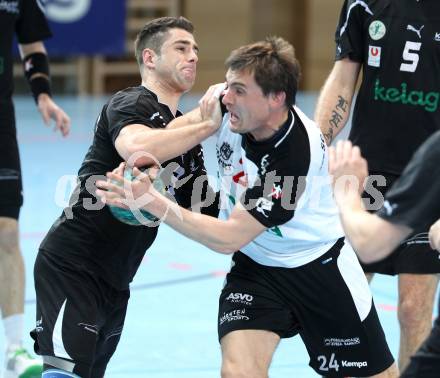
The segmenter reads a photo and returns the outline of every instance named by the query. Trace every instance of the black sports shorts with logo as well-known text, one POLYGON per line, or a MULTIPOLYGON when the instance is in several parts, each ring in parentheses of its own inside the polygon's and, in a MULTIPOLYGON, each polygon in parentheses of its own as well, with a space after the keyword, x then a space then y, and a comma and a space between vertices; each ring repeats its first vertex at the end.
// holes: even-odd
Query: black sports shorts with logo
POLYGON ((21 171, 18 146, 16 134, 14 111, 12 100, 7 100, 0 100, 0 217, 5 217, 18 219, 20 210, 23 203, 21 171))
POLYGON ((37 309, 36 328, 30 333, 35 342, 34 347, 36 353, 42 356, 45 364, 71 372, 78 375, 82 378, 92 378, 103 377, 106 367, 118 344, 124 323, 129 296, 129 290, 119 291, 115 289, 91 272, 77 265, 59 262, 59 258, 55 258, 45 251, 40 250, 37 257, 34 268, 35 285, 37 300, 36 305, 37 309))
MULTIPOLYGON (((379 273, 389 275, 395 275, 403 273, 414 274, 433 274, 440 273, 440 260, 438 252, 432 249, 429 244, 428 234, 428 231, 411 235, 392 253, 384 259, 373 263, 367 264, 360 263, 366 273, 379 273)), ((374 207, 377 209, 382 206, 383 198, 392 185, 397 180, 398 176, 379 172, 370 172, 369 180, 371 186, 382 194, 382 201, 374 207), (379 186, 375 176, 383 176, 386 181, 386 186, 379 186)), ((364 200, 372 201, 372 197, 367 193, 363 193, 364 200)), ((424 195, 422 189, 420 195, 424 195)))
POLYGON ((329 377, 356 376, 368 376, 377 374, 391 366, 394 361, 385 339, 383 330, 379 322, 367 281, 355 254, 350 246, 340 239, 329 251, 319 258, 305 265, 295 268, 270 267, 259 264, 240 252, 234 253, 231 271, 227 275, 224 287, 219 300, 218 331, 220 340, 231 331, 253 329, 273 331, 283 339, 299 334, 307 348, 310 359, 309 364, 318 374, 329 377))

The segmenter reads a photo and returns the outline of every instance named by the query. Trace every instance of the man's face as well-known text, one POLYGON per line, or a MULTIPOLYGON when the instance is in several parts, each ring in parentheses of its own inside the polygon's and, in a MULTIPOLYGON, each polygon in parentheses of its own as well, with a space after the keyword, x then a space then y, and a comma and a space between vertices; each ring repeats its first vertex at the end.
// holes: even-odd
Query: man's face
POLYGON ((264 96, 262 90, 255 81, 254 74, 246 71, 233 71, 229 69, 226 75, 227 87, 222 101, 230 114, 230 127, 231 131, 242 134, 250 132, 256 136, 266 125, 271 113, 269 96, 264 96))
POLYGON ((159 79, 177 91, 181 92, 185 92, 191 89, 194 84, 196 75, 196 66, 198 59, 198 48, 192 34, 182 29, 175 28, 169 30, 161 49, 161 53, 157 57, 155 64, 156 73, 159 79))

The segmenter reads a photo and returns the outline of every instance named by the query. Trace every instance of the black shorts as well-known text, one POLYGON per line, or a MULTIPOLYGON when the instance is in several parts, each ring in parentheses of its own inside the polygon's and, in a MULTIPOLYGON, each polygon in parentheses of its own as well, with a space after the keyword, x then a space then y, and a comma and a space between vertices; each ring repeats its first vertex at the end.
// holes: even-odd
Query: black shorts
POLYGON ((299 333, 308 351, 310 358, 309 364, 318 374, 330 377, 353 376, 368 376, 376 374, 388 368, 394 361, 386 342, 383 330, 379 322, 367 281, 352 248, 341 239, 324 255, 310 263, 297 268, 270 267, 258 264, 241 252, 234 253, 232 267, 226 278, 225 286, 220 297, 218 323, 219 339, 234 330, 255 329, 272 331, 282 338, 291 337, 299 333))
POLYGON ((20 208, 23 204, 21 171, 19 153, 16 132, 14 109, 11 101, 0 101, 0 107, 3 107, 0 111, 0 217, 6 217, 18 219, 20 208))
MULTIPOLYGON (((440 264, 439 253, 430 247, 428 237, 428 230, 425 232, 412 235, 406 240, 394 251, 384 259, 373 263, 367 264, 361 263, 363 270, 367 273, 379 273, 389 275, 396 275, 404 273, 413 274, 435 274, 440 273, 440 264)), ((370 172, 370 175, 380 175, 384 177, 386 181, 386 186, 378 186, 376 181, 373 177, 370 181, 372 187, 380 191, 383 197, 399 176, 384 173, 374 172, 370 172)), ((372 197, 366 193, 362 196, 367 200, 372 202, 372 197)), ((382 206, 382 202, 374 205, 376 209, 382 206)))
POLYGON ((439 314, 436 320, 429 336, 416 353, 412 357, 409 365, 402 375, 401 378, 436 378, 440 377, 440 296, 438 304, 439 308, 439 314))
POLYGON ((124 323, 129 296, 129 290, 118 291, 92 273, 79 266, 58 262, 59 258, 53 258, 48 252, 40 250, 35 263, 34 272, 35 286, 37 301, 36 328, 30 333, 35 342, 34 347, 36 353, 43 356, 43 360, 46 364, 70 371, 83 378, 96 377, 103 377, 106 367, 118 344, 124 323))

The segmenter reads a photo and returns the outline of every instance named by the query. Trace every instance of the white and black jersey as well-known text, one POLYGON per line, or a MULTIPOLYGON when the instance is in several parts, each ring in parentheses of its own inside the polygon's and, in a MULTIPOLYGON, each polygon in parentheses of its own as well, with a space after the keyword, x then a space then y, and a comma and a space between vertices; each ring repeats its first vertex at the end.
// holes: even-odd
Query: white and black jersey
POLYGON ((418 150, 411 161, 405 169, 402 175, 387 193, 385 197, 384 206, 378 211, 378 215, 389 222, 407 226, 413 229, 416 233, 426 231, 436 221, 440 218, 440 131, 438 131, 427 140, 418 150))
MULTIPOLYGON (((370 170, 374 171, 399 175, 419 146, 434 132, 440 129, 440 1, 436 0, 345 0, 335 36, 336 42, 336 60, 347 58, 362 64, 363 80, 355 103, 350 139, 360 147, 369 164, 370 170)), ((346 104, 342 98, 339 108, 334 111, 331 122, 337 128, 346 104)))
POLYGON ((371 376, 383 371, 393 363, 393 358, 386 343, 384 334, 379 322, 367 281, 352 247, 345 241, 333 197, 328 170, 327 148, 319 128, 297 108, 289 109, 288 119, 271 138, 258 142, 248 134, 241 135, 230 132, 228 114, 224 116, 222 127, 218 132, 217 149, 221 194, 221 219, 227 219, 238 200, 251 215, 267 229, 233 255, 233 261, 219 300, 218 328, 219 340, 232 331, 252 329, 267 330, 285 338, 300 334, 310 357, 309 365, 319 374, 327 377, 356 376, 371 376))
POLYGON ((217 154, 219 170, 221 194, 220 218, 227 220, 237 200, 241 202, 253 217, 268 229, 240 250, 261 265, 288 267, 296 267, 306 264, 324 254, 343 234, 335 204, 333 199, 328 171, 328 159, 326 145, 318 127, 297 108, 291 108, 287 122, 269 140, 256 141, 249 135, 232 134, 228 126, 228 114, 225 118, 217 139, 217 154))
MULTIPOLYGON (((146 251, 154 241, 157 233, 157 227, 132 226, 122 223, 113 216, 107 206, 103 205, 96 197, 96 179, 105 178, 106 172, 111 171, 123 161, 114 145, 116 139, 121 129, 127 125, 138 124, 153 128, 164 128, 174 117, 167 105, 159 103, 156 95, 143 86, 139 86, 126 89, 115 94, 103 108, 96 124, 93 142, 86 155, 78 174, 79 183, 71 198, 71 204, 54 224, 40 246, 41 249, 63 259, 79 263, 97 274, 117 289, 126 289, 138 268, 146 251)), ((206 174, 201 146, 198 145, 186 153, 163 164, 165 171, 169 171, 168 179, 169 189, 179 204, 184 207, 190 207, 193 184, 198 177, 206 174), (184 183, 174 190, 172 182, 184 183)))

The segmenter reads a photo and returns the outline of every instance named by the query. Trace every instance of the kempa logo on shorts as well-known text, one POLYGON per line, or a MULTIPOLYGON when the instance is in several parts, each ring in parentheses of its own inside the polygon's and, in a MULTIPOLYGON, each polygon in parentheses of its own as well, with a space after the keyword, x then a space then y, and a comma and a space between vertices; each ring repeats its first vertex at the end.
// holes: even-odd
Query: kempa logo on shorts
POLYGON ((228 322, 239 320, 246 320, 246 321, 250 319, 249 317, 245 315, 246 311, 245 309, 240 309, 225 313, 223 314, 219 321, 220 326, 221 325, 226 322, 230 323, 228 322))
POLYGON ((343 368, 344 367, 356 367, 358 368, 367 367, 368 365, 367 361, 348 361, 342 360, 341 364, 343 368))
POLYGON ((253 300, 253 296, 249 294, 237 293, 230 293, 228 297, 227 296, 226 301, 230 301, 232 303, 238 303, 250 306, 251 305, 253 300))
POLYGON ((438 108, 440 93, 438 92, 428 92, 426 93, 422 91, 412 90, 409 91, 406 83, 401 83, 399 88, 392 87, 388 88, 379 85, 381 80, 377 79, 374 88, 374 99, 381 101, 395 103, 407 104, 415 106, 422 106, 426 111, 435 112, 438 108))

